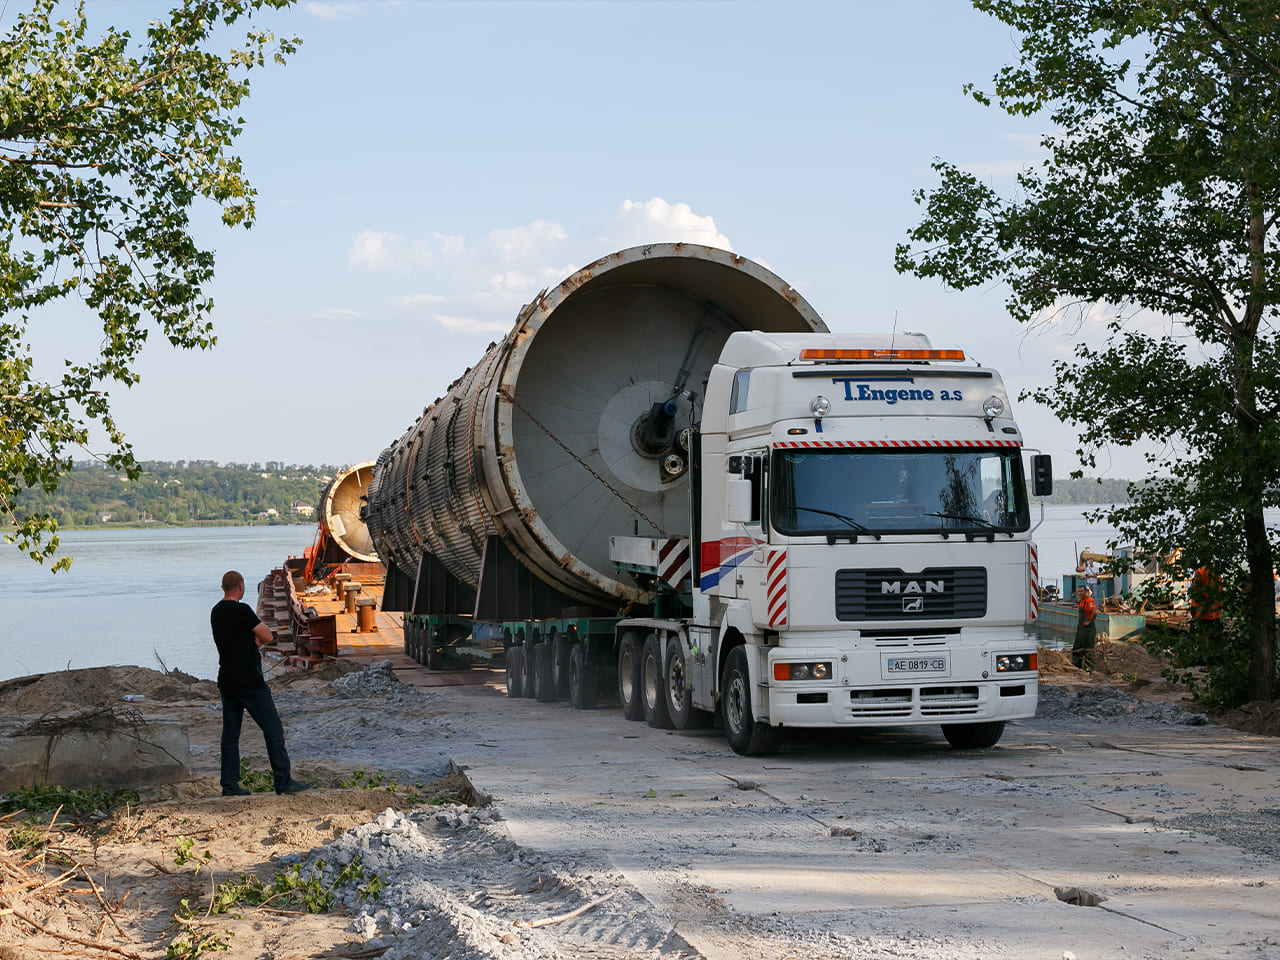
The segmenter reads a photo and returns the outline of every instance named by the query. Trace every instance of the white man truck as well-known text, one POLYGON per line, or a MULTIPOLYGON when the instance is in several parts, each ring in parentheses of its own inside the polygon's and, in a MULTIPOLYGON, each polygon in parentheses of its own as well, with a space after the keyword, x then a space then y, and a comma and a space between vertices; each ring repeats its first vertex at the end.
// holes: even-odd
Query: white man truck
MULTIPOLYGON (((378 458, 365 517, 388 573, 385 607, 405 610, 405 651, 437 667, 448 657, 506 656, 508 694, 593 708, 613 689, 627 718, 682 729, 719 722, 733 750, 753 756, 777 750, 787 729, 939 725, 954 748, 991 747, 1009 720, 1034 716, 1037 700, 1037 649, 1023 627, 1036 616, 1038 584, 1022 439, 999 375, 915 334, 832 334, 803 299, 768 270, 726 252, 686 244, 624 250, 585 268, 523 309, 514 329, 378 458)), ((1036 494, 1050 493, 1051 464, 1037 455, 1030 470, 1036 494)))

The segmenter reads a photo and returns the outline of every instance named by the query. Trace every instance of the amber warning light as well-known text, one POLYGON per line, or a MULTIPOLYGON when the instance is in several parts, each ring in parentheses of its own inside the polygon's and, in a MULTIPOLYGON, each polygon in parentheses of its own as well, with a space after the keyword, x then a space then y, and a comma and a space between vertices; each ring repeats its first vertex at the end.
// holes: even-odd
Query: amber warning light
POLYGON ((965 357, 963 350, 903 349, 857 349, 810 348, 801 350, 799 360, 824 361, 882 361, 905 360, 928 361, 932 360, 963 361, 965 357))

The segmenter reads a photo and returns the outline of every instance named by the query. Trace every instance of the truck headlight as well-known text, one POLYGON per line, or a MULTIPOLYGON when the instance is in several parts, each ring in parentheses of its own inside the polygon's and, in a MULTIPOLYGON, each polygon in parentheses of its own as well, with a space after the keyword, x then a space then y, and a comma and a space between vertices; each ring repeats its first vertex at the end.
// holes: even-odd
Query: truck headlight
POLYGON ((995 659, 997 673, 1014 672, 1030 672, 1038 669, 1036 652, 1027 654, 997 655, 995 659))
POLYGON ((990 419, 1000 416, 1004 411, 1004 402, 1000 397, 993 395, 987 398, 983 403, 983 410, 984 416, 990 419))
POLYGON ((807 662, 803 663, 785 662, 776 662, 773 667, 773 676, 776 681, 787 681, 828 680, 832 675, 832 664, 828 662, 807 662))

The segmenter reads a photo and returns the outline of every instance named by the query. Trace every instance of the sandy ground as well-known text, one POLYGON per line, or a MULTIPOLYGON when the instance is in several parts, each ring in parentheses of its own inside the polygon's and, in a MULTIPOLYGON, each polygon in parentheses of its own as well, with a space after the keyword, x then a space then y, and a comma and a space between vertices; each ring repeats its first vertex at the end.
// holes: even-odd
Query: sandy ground
MULTIPOLYGON (((495 687, 415 691, 381 670, 347 674, 336 666, 273 683, 298 775, 316 788, 296 796, 218 797, 219 706, 212 683, 136 667, 66 672, 0 683, 0 715, 64 716, 141 695, 130 707, 189 726, 192 781, 146 790, 142 802, 81 824, 40 824, 45 843, 12 848, 32 828, 17 816, 0 821, 9 848, 0 853, 0 960, 31 960, 53 954, 150 958, 218 953, 233 960, 264 957, 502 958, 722 957, 959 960, 983 957, 1279 957, 1280 759, 1276 705, 1257 704, 1226 719, 1251 733, 1205 722, 1181 692, 1159 678, 1160 663, 1133 644, 1109 644, 1093 674, 1077 672, 1060 653, 1042 652, 1042 708, 1035 722, 1013 725, 993 751, 949 752, 936 727, 841 736, 797 736, 777 758, 736 758, 715 731, 679 735, 624 722, 614 709, 582 714, 565 705, 506 700, 495 687), (251 875, 267 882, 291 871, 334 893, 331 911, 314 915, 282 899, 209 913, 217 885, 251 875)), ((262 743, 250 724, 241 743, 256 769, 266 769, 262 743)))

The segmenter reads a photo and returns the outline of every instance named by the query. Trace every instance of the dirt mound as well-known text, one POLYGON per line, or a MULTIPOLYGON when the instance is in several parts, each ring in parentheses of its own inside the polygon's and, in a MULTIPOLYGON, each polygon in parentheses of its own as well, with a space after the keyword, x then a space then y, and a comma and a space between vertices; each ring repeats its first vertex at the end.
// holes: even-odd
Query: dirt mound
POLYGON ((41 716, 67 711, 120 704, 126 697, 140 697, 144 701, 218 700, 217 684, 174 670, 167 672, 137 666, 113 666, 59 671, 0 682, 0 715, 24 714, 41 716))
POLYGON ((1243 731, 1269 736, 1280 736, 1280 701, 1254 701, 1216 717, 1215 721, 1243 731))

